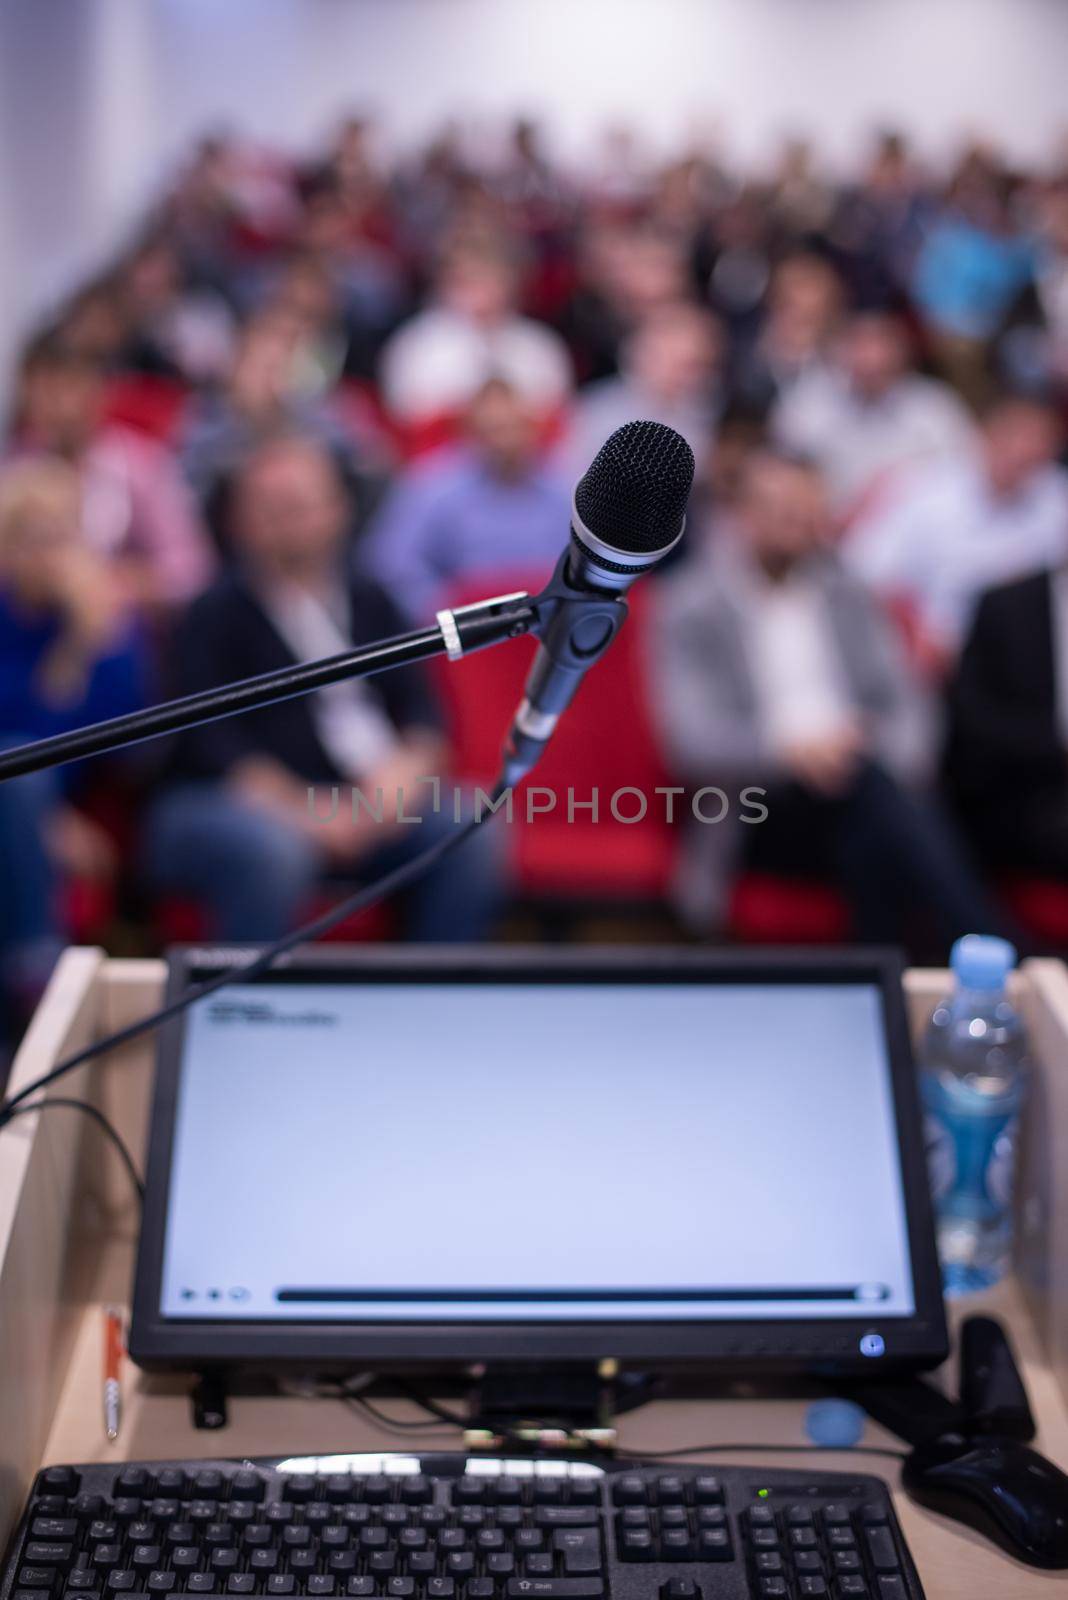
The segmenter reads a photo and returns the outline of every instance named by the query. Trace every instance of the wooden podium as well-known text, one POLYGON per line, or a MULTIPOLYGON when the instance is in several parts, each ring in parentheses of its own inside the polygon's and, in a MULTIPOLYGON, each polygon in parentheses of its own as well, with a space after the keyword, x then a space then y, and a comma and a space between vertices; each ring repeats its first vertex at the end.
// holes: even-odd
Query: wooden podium
MULTIPOLYGON (((128 1302, 139 1219, 128 1177, 112 1148, 84 1116, 59 1108, 17 1119, 0 1133, 0 1545, 5 1542, 35 1472, 44 1463, 398 1449, 398 1440, 341 1401, 279 1396, 234 1399, 229 1428, 215 1434, 194 1431, 184 1377, 151 1377, 125 1368, 123 1428, 115 1445, 105 1439, 101 1407, 102 1305, 128 1302)), ((961 1309, 988 1310, 1002 1318, 1013 1336, 1040 1428, 1039 1447, 1068 1471, 1068 970, 1058 961, 1026 962, 1018 978, 1018 1000, 1030 1032, 1037 1067, 1022 1145, 1018 1277, 961 1309)), ((71 949, 61 961, 16 1060, 10 1089, 16 1090, 92 1039, 117 1029, 160 1004, 164 975, 162 962, 111 960, 96 949, 71 949)), ((631 1451, 752 1441, 753 1455, 733 1453, 724 1459, 874 1472, 896 1484, 896 1461, 820 1450, 799 1456, 760 1455, 759 1442, 802 1442, 803 1401, 742 1398, 703 1402, 657 1402, 623 1419, 621 1440, 631 1451)), ((914 1507, 897 1491, 896 1503, 929 1600, 1068 1600, 1068 1574, 1042 1574, 1015 1562, 969 1531, 914 1507)), ((56 1092, 90 1098, 115 1122, 142 1165, 152 1082, 153 1040, 149 1036, 73 1074, 56 1092)), ((907 992, 917 1028, 949 982, 945 972, 911 972, 907 992)), ((406 1434, 405 1450, 456 1448, 457 1440, 444 1429, 406 1434)), ((896 1444, 872 1423, 864 1443, 896 1444)), ((391 1413, 414 1421, 418 1413, 397 1401, 391 1413)), ((716 1458, 712 1447, 689 1460, 716 1458)))

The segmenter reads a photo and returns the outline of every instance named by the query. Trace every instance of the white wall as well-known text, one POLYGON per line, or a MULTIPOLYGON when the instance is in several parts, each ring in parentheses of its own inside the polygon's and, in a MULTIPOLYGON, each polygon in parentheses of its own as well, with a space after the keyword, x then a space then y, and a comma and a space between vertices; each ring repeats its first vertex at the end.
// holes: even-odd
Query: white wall
POLYGON ((225 123, 296 147, 313 145, 344 108, 373 106, 400 142, 410 142, 448 115, 543 114, 569 153, 581 148, 607 120, 636 119, 653 142, 665 143, 696 122, 719 128, 728 151, 752 159, 790 130, 807 130, 836 161, 847 163, 873 124, 889 121, 906 127, 922 146, 937 152, 969 132, 988 131, 1023 157, 1040 157, 1068 132, 1068 5, 1062 0, 0 0, 0 361, 18 323, 49 300, 82 265, 103 253, 182 144, 208 124, 225 123))

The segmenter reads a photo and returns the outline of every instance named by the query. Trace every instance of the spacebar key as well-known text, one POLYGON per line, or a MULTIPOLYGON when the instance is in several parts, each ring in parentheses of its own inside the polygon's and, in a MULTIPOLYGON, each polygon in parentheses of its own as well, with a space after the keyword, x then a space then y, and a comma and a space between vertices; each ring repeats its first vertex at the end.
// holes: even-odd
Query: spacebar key
POLYGON ((507 1588, 507 1600, 598 1600, 604 1593, 604 1584, 601 1578, 547 1578, 510 1579, 507 1588))

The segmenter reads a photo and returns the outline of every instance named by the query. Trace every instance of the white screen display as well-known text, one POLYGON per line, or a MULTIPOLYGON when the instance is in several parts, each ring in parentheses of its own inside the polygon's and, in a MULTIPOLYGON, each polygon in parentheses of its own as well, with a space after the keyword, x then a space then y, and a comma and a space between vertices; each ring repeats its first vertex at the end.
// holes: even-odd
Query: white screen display
POLYGON ((236 985, 190 1012, 178 1089, 160 1308, 170 1318, 383 1321, 811 1319, 911 1315, 915 1305, 880 992, 874 984, 402 983, 236 985))

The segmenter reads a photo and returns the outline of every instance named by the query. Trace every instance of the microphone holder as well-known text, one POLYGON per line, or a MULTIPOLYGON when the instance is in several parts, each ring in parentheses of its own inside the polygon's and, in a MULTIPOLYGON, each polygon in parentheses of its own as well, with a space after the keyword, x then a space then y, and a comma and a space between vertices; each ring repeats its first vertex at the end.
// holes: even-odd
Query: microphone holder
POLYGON ((224 685, 0 752, 0 782, 70 762, 104 754, 162 735, 179 732, 220 718, 287 700, 349 679, 358 679, 444 654, 455 661, 472 652, 529 633, 539 634, 543 618, 543 599, 516 592, 438 613, 435 625, 328 657, 224 685))

